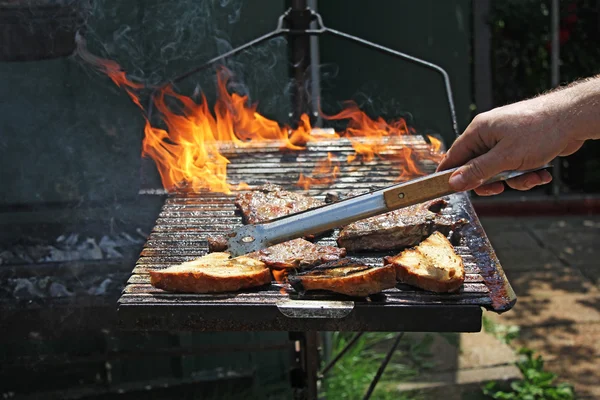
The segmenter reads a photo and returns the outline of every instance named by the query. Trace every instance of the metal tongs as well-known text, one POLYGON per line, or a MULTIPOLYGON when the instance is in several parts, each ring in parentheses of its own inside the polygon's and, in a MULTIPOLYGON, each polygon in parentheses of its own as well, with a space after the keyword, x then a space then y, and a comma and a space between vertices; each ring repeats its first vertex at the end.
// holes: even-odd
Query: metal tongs
MULTIPOLYGON (((305 236, 324 232, 360 220, 448 195, 456 192, 449 187, 449 178, 456 168, 429 175, 326 205, 301 212, 281 217, 262 224, 244 225, 226 234, 229 253, 235 257, 266 248, 279 243, 305 236)), ((507 180, 531 172, 547 168, 549 164, 539 168, 523 171, 506 171, 497 175, 484 183, 486 184, 507 180)))

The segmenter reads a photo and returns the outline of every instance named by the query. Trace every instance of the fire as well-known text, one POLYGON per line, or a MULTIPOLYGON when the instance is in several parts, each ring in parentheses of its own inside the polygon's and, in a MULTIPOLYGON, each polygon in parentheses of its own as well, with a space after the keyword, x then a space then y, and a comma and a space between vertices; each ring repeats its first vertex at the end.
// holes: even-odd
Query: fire
POLYGON ((334 183, 340 171, 339 161, 333 157, 331 153, 328 152, 327 158, 317 161, 315 167, 312 172, 311 176, 304 176, 301 172, 297 185, 305 190, 306 190, 315 185, 326 185, 334 183))
POLYGON ((395 121, 388 123, 382 118, 372 119, 359 109, 357 104, 353 102, 347 102, 344 110, 337 114, 332 116, 326 116, 325 118, 331 120, 349 120, 347 128, 342 136, 349 139, 356 153, 348 157, 348 163, 353 162, 359 156, 366 162, 372 161, 375 156, 380 157, 387 147, 386 138, 411 134, 415 134, 414 129, 409 129, 405 120, 401 118, 395 121))
MULTIPOLYGON (((160 114, 164 128, 153 126, 146 117, 141 155, 150 157, 155 161, 164 186, 169 191, 180 189, 196 191, 206 190, 225 193, 248 188, 246 184, 232 185, 227 180, 227 168, 230 161, 223 153, 223 146, 227 144, 237 147, 251 146, 264 141, 277 142, 281 148, 296 151, 303 150, 309 142, 344 138, 350 141, 355 152, 346 159, 346 163, 371 162, 376 158, 396 161, 400 166, 398 180, 423 175, 416 162, 423 157, 439 162, 441 142, 430 135, 431 151, 425 155, 408 147, 390 150, 389 144, 394 137, 416 133, 402 118, 388 123, 383 118, 371 119, 353 103, 348 103, 342 112, 332 116, 324 116, 330 120, 348 120, 347 129, 337 134, 314 134, 308 115, 302 115, 297 128, 291 129, 261 115, 257 110, 257 104, 248 104, 248 97, 228 92, 227 86, 230 76, 227 70, 221 69, 217 75, 218 98, 211 111, 204 95, 198 103, 186 96, 176 93, 171 86, 160 90, 153 99, 155 108, 160 114)), ((129 80, 117 62, 100 58, 89 53, 85 48, 85 40, 78 38, 78 54, 86 61, 109 76, 115 84, 124 89, 137 106, 143 110, 138 93, 144 86, 129 80)), ((315 185, 327 185, 335 182, 340 172, 340 163, 330 152, 327 158, 319 161, 310 176, 300 175, 297 185, 305 189, 315 185)))

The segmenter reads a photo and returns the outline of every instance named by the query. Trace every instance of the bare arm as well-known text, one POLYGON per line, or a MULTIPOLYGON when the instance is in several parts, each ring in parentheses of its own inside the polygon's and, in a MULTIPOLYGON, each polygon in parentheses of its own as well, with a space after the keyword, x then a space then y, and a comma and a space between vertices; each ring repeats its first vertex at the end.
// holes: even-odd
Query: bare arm
MULTIPOLYGON (((474 190, 481 195, 499 194, 505 188, 502 183, 480 186, 483 181, 504 170, 520 170, 536 168, 548 163, 556 157, 569 155, 577 151, 587 139, 600 139, 600 76, 581 81, 534 98, 491 110, 478 115, 451 147, 437 170, 443 170, 458 166, 463 166, 451 176, 450 183, 456 190, 474 190)), ((514 189, 525 190, 551 181, 551 177, 547 170, 524 175, 506 182, 514 189)))

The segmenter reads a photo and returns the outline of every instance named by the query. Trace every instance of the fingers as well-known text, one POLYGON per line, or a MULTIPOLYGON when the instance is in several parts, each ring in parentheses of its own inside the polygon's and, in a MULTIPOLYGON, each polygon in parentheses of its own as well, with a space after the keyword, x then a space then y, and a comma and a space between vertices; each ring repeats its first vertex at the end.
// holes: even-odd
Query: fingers
POLYGON ((508 168, 504 164, 505 158, 502 151, 496 147, 489 151, 471 160, 451 175, 449 182, 452 189, 456 191, 467 191, 480 186, 487 180, 508 168))
POLYGON ((503 182, 495 182, 490 184, 484 185, 474 189, 474 190, 478 195, 483 196, 488 196, 495 195, 499 194, 503 192, 505 187, 503 182))
POLYGON ((552 177, 548 171, 543 170, 529 173, 511 179, 506 181, 506 184, 510 187, 517 190, 525 191, 533 188, 533 187, 549 183, 552 179, 552 177))
POLYGON ((485 125, 484 119, 481 114, 475 117, 475 118, 460 137, 458 137, 446 154, 444 158, 440 163, 437 170, 441 171, 462 165, 473 158, 487 152, 490 148, 483 139, 482 135, 485 125))

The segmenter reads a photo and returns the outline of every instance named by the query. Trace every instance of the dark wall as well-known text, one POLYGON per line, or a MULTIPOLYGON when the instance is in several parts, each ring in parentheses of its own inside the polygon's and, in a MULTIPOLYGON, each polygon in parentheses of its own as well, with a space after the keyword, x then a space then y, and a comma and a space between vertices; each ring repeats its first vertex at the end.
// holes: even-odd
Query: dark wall
MULTIPOLYGON (((470 119, 471 89, 470 47, 471 33, 471 0, 440 1, 428 0, 419 2, 407 0, 372 2, 349 0, 344 2, 334 1, 319 1, 319 10, 327 26, 409 54, 439 65, 449 73, 456 103, 459 128, 464 129, 470 119)), ((355 99, 363 109, 374 115, 382 115, 387 118, 407 116, 417 128, 423 132, 431 130, 443 135, 447 142, 453 139, 451 121, 441 76, 437 73, 340 39, 327 37, 321 40, 321 60, 325 75, 323 79, 323 101, 326 111, 333 112, 339 110, 338 102, 342 100, 355 99)))

